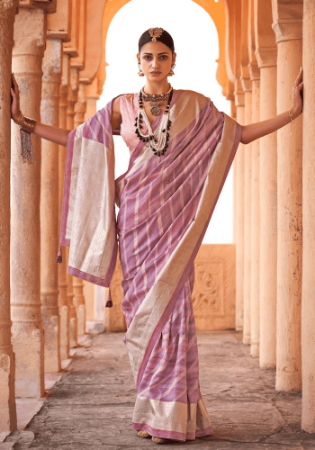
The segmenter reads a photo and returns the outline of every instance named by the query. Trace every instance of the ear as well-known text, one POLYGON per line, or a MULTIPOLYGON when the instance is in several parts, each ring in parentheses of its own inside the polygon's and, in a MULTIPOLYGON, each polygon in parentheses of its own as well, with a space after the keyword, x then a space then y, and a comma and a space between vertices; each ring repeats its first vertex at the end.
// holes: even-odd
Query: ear
POLYGON ((176 56, 177 56, 176 52, 174 52, 172 58, 172 64, 175 64, 176 60, 176 56))
POLYGON ((140 53, 138 53, 137 56, 137 62, 140 63, 140 53))

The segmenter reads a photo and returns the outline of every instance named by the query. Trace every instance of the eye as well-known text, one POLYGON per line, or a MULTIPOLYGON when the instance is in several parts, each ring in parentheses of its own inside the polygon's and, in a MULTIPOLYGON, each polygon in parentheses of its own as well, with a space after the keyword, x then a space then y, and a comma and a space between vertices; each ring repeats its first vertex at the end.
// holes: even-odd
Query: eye
POLYGON ((161 58, 163 60, 169 59, 168 58, 168 56, 166 55, 161 55, 160 59, 161 58))
POLYGON ((150 60, 151 58, 151 56, 149 55, 145 55, 142 57, 146 60, 150 60))

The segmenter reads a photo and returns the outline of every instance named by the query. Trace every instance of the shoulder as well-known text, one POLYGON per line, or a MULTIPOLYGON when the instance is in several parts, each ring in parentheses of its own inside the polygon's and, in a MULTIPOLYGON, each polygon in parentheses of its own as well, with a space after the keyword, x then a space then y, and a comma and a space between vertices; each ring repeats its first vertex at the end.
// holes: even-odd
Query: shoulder
POLYGON ((210 98, 201 93, 197 92, 198 91, 188 90, 183 90, 183 95, 187 96, 189 98, 201 101, 205 101, 208 102, 210 101, 210 98))
POLYGON ((134 103, 136 95, 138 94, 130 93, 132 94, 122 94, 116 97, 113 102, 113 112, 120 113, 121 111, 121 102, 132 103, 134 103))

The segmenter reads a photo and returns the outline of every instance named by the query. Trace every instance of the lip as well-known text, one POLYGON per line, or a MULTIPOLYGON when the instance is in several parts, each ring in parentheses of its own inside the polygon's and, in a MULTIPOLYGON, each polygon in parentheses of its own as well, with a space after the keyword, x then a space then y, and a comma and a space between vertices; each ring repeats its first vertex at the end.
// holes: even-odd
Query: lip
POLYGON ((162 73, 160 72, 150 72, 150 74, 154 75, 158 75, 162 73))

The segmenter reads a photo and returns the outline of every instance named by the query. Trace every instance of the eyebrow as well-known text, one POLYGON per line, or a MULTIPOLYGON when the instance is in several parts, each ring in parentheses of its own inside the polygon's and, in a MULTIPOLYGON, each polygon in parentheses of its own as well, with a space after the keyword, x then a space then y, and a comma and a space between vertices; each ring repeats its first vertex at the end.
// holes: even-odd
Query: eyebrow
MULTIPOLYGON (((162 53, 158 53, 158 55, 169 54, 169 52, 160 52, 162 53)), ((152 55, 152 53, 146 52, 142 54, 152 55)))

